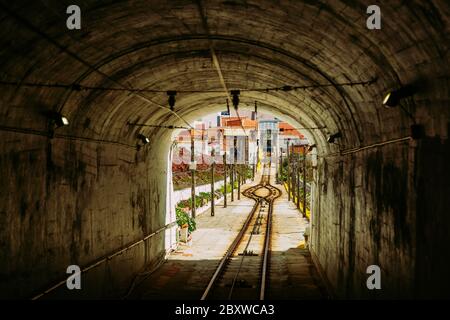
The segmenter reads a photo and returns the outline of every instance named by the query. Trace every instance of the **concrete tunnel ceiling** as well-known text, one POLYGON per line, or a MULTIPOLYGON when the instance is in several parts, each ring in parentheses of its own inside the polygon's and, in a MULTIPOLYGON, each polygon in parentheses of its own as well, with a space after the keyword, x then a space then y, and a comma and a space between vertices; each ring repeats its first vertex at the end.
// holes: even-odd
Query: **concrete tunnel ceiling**
MULTIPOLYGON (((324 127, 324 129, 305 132, 311 140, 327 151, 326 136, 337 131, 342 131, 346 147, 356 147, 384 138, 393 138, 383 129, 393 123, 399 123, 403 134, 408 136, 408 119, 397 110, 384 112, 380 103, 386 90, 412 80, 408 78, 396 54, 400 49, 420 43, 416 50, 426 56, 440 55, 442 49, 433 41, 439 36, 439 29, 427 23, 426 10, 436 11, 437 3, 418 4, 400 8, 411 13, 399 16, 394 5, 384 5, 382 31, 368 31, 365 24, 366 1, 336 1, 330 4, 319 2, 285 2, 278 6, 269 1, 208 1, 199 5, 192 1, 152 1, 151 8, 146 1, 124 2, 87 1, 79 4, 83 7, 81 30, 69 33, 62 26, 62 14, 69 3, 65 1, 48 1, 29 4, 15 3, 1 15, 3 51, 3 80, 37 83, 75 84, 106 88, 118 88, 118 83, 133 88, 161 90, 220 90, 214 93, 178 93, 175 112, 189 121, 201 115, 224 110, 226 97, 211 59, 210 44, 214 46, 228 89, 244 89, 278 87, 286 85, 304 85, 325 84, 329 87, 287 92, 241 92, 241 104, 251 106, 257 101, 263 111, 266 107, 305 127, 324 127), (339 87, 338 83, 367 81, 377 79, 374 84, 339 87), (409 26, 422 22, 423 31, 412 33, 409 26), (206 20, 207 31, 200 15, 200 7, 206 20), (12 51, 21 53, 11 57, 12 51)), ((158 129, 129 128, 127 122, 185 125, 179 118, 169 112, 166 93, 145 93, 151 103, 125 91, 105 91, 101 90, 79 91, 57 88, 26 88, 17 86, 4 93, 13 96, 16 105, 24 105, 30 96, 44 109, 59 110, 71 120, 71 126, 61 132, 134 144, 137 131, 151 136, 158 134, 158 129)), ((44 130, 45 122, 36 122, 25 107, 15 119, 16 123, 44 130)))
MULTIPOLYGON (((226 110, 226 96, 214 57, 215 53, 227 90, 241 90, 239 109, 253 110, 256 101, 259 112, 271 114, 301 129, 315 149, 310 168, 311 257, 338 298, 448 297, 449 227, 450 97, 449 66, 450 4, 446 0, 378 1, 382 13, 381 30, 369 30, 366 25, 368 0, 299 1, 295 0, 170 0, 125 1, 63 0, 13 1, 0 0, 0 178, 5 182, 0 191, 0 293, 0 297, 33 297, 65 278, 67 265, 75 264, 88 268, 86 296, 120 295, 114 289, 125 288, 142 269, 159 264, 176 241, 177 216, 169 148, 174 130, 161 127, 132 126, 128 123, 185 126, 203 116, 226 110), (401 107, 385 108, 382 104, 386 92, 411 84, 419 84, 419 92, 402 100, 401 107), (383 292, 366 291, 367 265, 380 265, 383 271, 383 292), (68 30, 66 8, 74 3, 81 8, 81 30, 68 30), (70 125, 55 128, 45 111, 58 111, 69 119, 70 125), (167 90, 177 90, 175 112, 170 111, 167 90), (151 142, 138 149, 138 133, 148 136, 151 142), (337 143, 327 143, 328 135, 341 132, 337 143), (413 137, 414 122, 425 130, 413 137), (89 270, 100 259, 109 263, 89 270), (289 85, 308 88, 287 90, 289 85)), ((54 291, 55 296, 65 296, 64 286, 54 291)))

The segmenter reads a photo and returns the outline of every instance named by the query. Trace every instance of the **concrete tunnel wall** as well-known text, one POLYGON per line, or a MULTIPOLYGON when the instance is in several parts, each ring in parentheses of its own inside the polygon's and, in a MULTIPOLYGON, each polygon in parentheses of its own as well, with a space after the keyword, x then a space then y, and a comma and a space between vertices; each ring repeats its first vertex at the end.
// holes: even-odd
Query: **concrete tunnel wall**
MULTIPOLYGON (((139 240, 166 224, 165 215, 166 192, 162 187, 167 181, 167 162, 154 157, 167 153, 166 148, 156 145, 138 151, 134 148, 93 142, 56 139, 26 134, 1 132, 2 154, 0 158, 0 168, 3 186, 0 193, 1 213, 0 234, 1 298, 19 297, 28 298, 49 288, 54 284, 67 277, 66 267, 73 264, 85 267, 129 244, 139 240)), ((118 297, 128 288, 134 275, 162 259, 165 251, 163 231, 142 244, 82 275, 81 297, 118 297)), ((57 297, 71 297, 63 285, 57 297)))
POLYGON ((428 138, 419 141, 408 141, 363 151, 342 157, 320 160, 315 178, 315 185, 318 189, 315 193, 312 228, 313 236, 312 251, 330 282, 335 295, 342 298, 430 298, 449 297, 448 286, 450 279, 447 271, 450 255, 447 249, 450 200, 444 195, 449 194, 448 167, 450 156, 448 139, 428 138), (380 266, 382 275, 382 291, 370 291, 366 289, 367 267, 373 264, 380 266))
MULTIPOLYGON (((318 165, 315 169, 311 250, 335 294, 341 298, 448 297, 450 252, 445 244, 450 243, 449 162, 449 5, 444 1, 412 1, 408 4, 382 3, 383 31, 368 32, 365 25, 367 1, 294 2, 252 1, 209 1, 204 4, 209 30, 205 32, 197 4, 189 1, 154 1, 151 9, 146 1, 129 3, 83 2, 84 29, 69 34, 62 26, 66 2, 56 1, 4 4, 0 6, 1 79, 19 83, 1 87, 0 112, 0 287, 1 298, 29 297, 64 277, 68 264, 88 264, 166 225, 167 157, 170 145, 170 130, 132 127, 127 122, 185 125, 180 116, 189 121, 224 108, 225 95, 218 93, 186 93, 177 95, 176 115, 167 111, 167 94, 136 95, 125 91, 75 90, 71 84, 116 88, 121 84, 137 88, 177 89, 214 89, 221 88, 210 54, 210 41, 214 42, 228 88, 240 88, 327 83, 332 87, 288 92, 242 92, 241 107, 252 107, 257 100, 260 108, 300 126, 324 128, 319 130, 304 130, 311 142, 317 143, 318 165), (380 104, 386 91, 413 82, 421 83, 421 89, 414 97, 404 101, 404 106, 424 128, 425 137, 338 155, 340 150, 349 150, 409 136, 412 121, 400 108, 386 109, 380 104), (48 123, 42 111, 59 110, 69 118, 71 126, 58 129, 55 139, 48 138, 48 123), (382 291, 368 291, 365 286, 367 265, 379 264, 382 270, 382 291), (366 80, 377 77, 376 83, 367 86, 335 87, 336 83, 366 80), (139 151, 135 149, 137 132, 151 137, 151 142, 139 151), (326 144, 326 136, 340 130, 344 137, 335 145, 326 144), (61 88, 25 86, 25 82, 69 84, 61 88)), ((83 297, 122 296, 135 274, 150 264, 155 265, 164 255, 164 234, 158 234, 144 246, 138 246, 85 274, 83 297)))

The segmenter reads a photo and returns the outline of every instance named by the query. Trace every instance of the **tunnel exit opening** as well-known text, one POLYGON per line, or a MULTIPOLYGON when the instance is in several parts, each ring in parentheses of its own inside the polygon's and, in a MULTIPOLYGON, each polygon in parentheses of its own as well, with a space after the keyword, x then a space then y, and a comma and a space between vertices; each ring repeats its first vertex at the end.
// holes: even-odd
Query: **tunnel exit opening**
POLYGON ((193 123, 193 130, 177 130, 172 133, 167 179, 168 183, 168 203, 166 223, 177 221, 177 227, 169 231, 166 237, 166 250, 174 250, 179 242, 189 243, 192 239, 192 234, 196 228, 195 220, 197 216, 207 212, 214 216, 214 208, 217 206, 226 207, 234 202, 234 198, 240 199, 241 185, 255 181, 255 176, 259 174, 265 165, 272 164, 274 173, 273 181, 287 192, 289 199, 299 211, 300 215, 309 220, 311 216, 313 184, 313 163, 315 159, 315 147, 302 132, 302 129, 269 114, 244 111, 241 116, 232 117, 224 112, 211 114, 203 117, 193 123))

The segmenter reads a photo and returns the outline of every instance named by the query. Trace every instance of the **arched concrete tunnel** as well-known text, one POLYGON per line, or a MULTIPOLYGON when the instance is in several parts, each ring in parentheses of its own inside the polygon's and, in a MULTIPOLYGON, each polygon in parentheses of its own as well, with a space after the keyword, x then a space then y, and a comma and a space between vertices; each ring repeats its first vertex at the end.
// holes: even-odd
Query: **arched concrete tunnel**
POLYGON ((367 29, 369 1, 260 1, 244 0, 222 1, 66 1, 1 1, 0 10, 0 151, 0 297, 5 298, 31 298, 65 279, 67 265, 88 266, 138 241, 135 246, 88 271, 82 281, 96 283, 82 297, 119 297, 142 268, 159 263, 166 253, 165 232, 157 232, 171 221, 169 154, 173 129, 162 127, 142 127, 129 124, 187 126, 203 115, 225 110, 226 90, 241 90, 239 108, 252 109, 256 100, 259 109, 306 129, 302 131, 316 147, 314 172, 310 250, 337 298, 420 298, 449 297, 450 190, 449 25, 450 4, 444 0, 377 3, 381 10, 381 29, 367 29), (401 100, 401 106, 386 108, 382 103, 387 92, 414 84, 417 92, 401 100), (368 265, 380 265, 383 289, 372 293, 365 287, 368 265), (68 5, 77 4, 81 10, 81 29, 70 30, 66 25, 68 5), (52 111, 65 115, 71 124, 55 129, 47 115, 52 111), (166 90, 177 90, 174 111, 169 110, 166 90), (148 136, 151 142, 137 149, 137 134, 148 136), (342 133, 336 144, 327 143, 328 135, 342 133), (249 90, 274 87, 280 90, 249 90))

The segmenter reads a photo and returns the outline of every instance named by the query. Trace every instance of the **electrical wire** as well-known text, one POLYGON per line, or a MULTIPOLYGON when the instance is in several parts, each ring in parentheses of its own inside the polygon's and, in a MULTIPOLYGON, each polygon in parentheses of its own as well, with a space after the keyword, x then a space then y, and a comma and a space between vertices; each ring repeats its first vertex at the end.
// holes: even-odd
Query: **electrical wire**
POLYGON ((124 146, 129 148, 136 149, 136 145, 132 145, 118 141, 85 137, 66 134, 54 133, 52 136, 51 132, 39 130, 24 128, 5 126, 0 125, 0 130, 3 131, 18 133, 42 136, 50 138, 57 138, 67 140, 83 141, 101 143, 111 144, 124 146))
MULTIPOLYGON (((133 123, 127 122, 127 125, 133 126, 148 127, 158 128, 175 129, 184 129, 188 130, 191 128, 181 126, 169 125, 157 125, 145 124, 133 123)), ((196 130, 202 130, 200 129, 193 129, 196 130)))
MULTIPOLYGON (((29 21, 18 14, 6 6, 0 3, 0 7, 11 16, 19 22, 25 26, 33 32, 37 34, 44 39, 63 52, 65 52, 68 56, 84 65, 91 70, 99 74, 103 77, 114 83, 120 87, 125 90, 129 90, 129 88, 102 71, 97 68, 60 43, 53 38, 48 34, 38 28, 29 21)), ((141 92, 135 92, 131 91, 132 94, 150 104, 159 108, 165 109, 169 112, 173 114, 179 119, 185 123, 192 128, 192 126, 182 117, 168 107, 163 106, 153 101, 141 92)), ((71 87, 77 89, 78 89, 79 84, 72 84, 71 87)))
POLYGON ((406 114, 408 118, 412 120, 413 124, 417 124, 415 117, 410 113, 404 105, 400 102, 399 105, 402 111, 406 114))
MULTIPOLYGON (((207 18, 203 11, 202 0, 197 0, 196 3, 203 27, 206 33, 208 39, 209 47, 211 53, 211 57, 215 68, 217 72, 220 82, 227 97, 227 102, 232 100, 224 78, 222 70, 216 53, 215 52, 213 41, 211 39, 209 27, 207 22, 207 18)), ((242 123, 242 120, 240 116, 236 105, 235 108, 235 112, 239 120, 241 126, 246 136, 246 131, 242 123)))
POLYGON ((317 154, 318 157, 323 158, 333 157, 346 155, 355 153, 360 152, 365 150, 383 146, 395 143, 398 143, 412 140, 414 139, 410 136, 406 136, 406 137, 399 138, 386 141, 380 142, 365 146, 356 148, 352 148, 333 153, 327 154, 317 154))
MULTIPOLYGON (((160 93, 167 94, 168 90, 156 89, 147 89, 127 87, 107 87, 91 86, 78 84, 56 83, 28 82, 23 82, 15 80, 0 80, 0 85, 6 86, 25 87, 50 88, 61 89, 70 89, 74 91, 113 91, 133 93, 160 93)), ((238 90, 241 92, 274 92, 281 91, 286 92, 300 90, 305 90, 317 88, 354 86, 359 85, 366 86, 374 83, 373 78, 372 80, 356 82, 350 82, 334 84, 298 85, 293 86, 289 85, 278 87, 252 88, 244 88, 238 90)), ((225 90, 211 89, 207 89, 203 90, 176 90, 177 93, 223 93, 225 90)), ((165 108, 170 110, 170 108, 164 107, 165 108)))
POLYGON ((305 130, 320 130, 328 128, 326 126, 322 126, 320 127, 301 127, 289 128, 285 128, 278 130, 281 132, 288 131, 305 130))
MULTIPOLYGON (((189 130, 189 128, 181 126, 169 125, 163 125, 147 124, 135 123, 127 122, 127 125, 135 126, 150 127, 158 128, 177 129, 184 129, 189 130)), ((291 131, 304 130, 320 130, 328 128, 326 126, 322 126, 320 127, 301 127, 287 128, 279 129, 279 132, 291 131)), ((211 130, 212 129, 220 130, 225 127, 214 127, 205 129, 201 128, 196 128, 192 130, 198 131, 202 131, 202 132, 211 130)), ((252 130, 257 130, 255 126, 255 128, 249 127, 246 128, 252 130)), ((201 141, 205 141, 207 140, 203 140, 201 141)))

